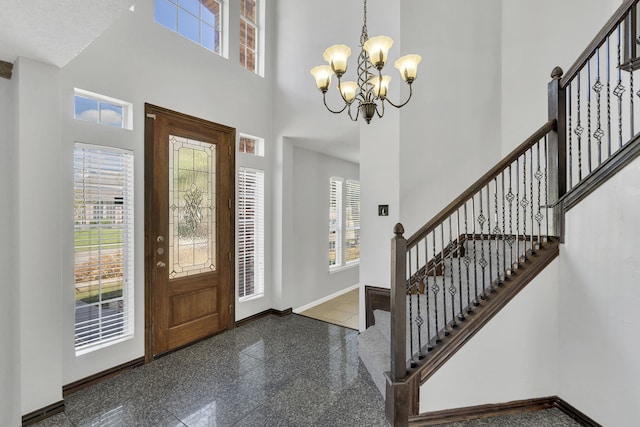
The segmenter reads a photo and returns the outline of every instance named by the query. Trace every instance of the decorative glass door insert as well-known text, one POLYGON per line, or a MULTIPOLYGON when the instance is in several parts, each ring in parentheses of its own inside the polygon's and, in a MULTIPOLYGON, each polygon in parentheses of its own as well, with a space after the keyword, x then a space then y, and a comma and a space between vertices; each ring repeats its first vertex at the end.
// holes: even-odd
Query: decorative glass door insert
POLYGON ((168 237, 169 265, 168 274, 171 279, 215 271, 216 247, 216 145, 182 137, 169 135, 169 233, 168 237))

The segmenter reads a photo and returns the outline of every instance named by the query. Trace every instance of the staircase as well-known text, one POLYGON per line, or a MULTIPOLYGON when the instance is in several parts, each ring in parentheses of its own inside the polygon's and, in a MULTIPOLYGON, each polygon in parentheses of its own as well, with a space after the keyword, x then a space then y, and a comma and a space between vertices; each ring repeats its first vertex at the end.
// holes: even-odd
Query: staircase
POLYGON ((359 335, 360 356, 385 400, 388 421, 393 425, 407 425, 412 417, 418 416, 420 385, 426 381, 521 290, 559 254, 559 246, 564 240, 565 213, 640 154, 640 118, 633 106, 640 93, 634 86, 634 72, 640 65, 640 59, 636 59, 636 12, 638 0, 626 0, 565 74, 558 66, 553 70, 548 88, 550 120, 410 237, 405 238, 402 224, 395 225, 391 251, 391 289, 366 290, 367 329, 359 335))

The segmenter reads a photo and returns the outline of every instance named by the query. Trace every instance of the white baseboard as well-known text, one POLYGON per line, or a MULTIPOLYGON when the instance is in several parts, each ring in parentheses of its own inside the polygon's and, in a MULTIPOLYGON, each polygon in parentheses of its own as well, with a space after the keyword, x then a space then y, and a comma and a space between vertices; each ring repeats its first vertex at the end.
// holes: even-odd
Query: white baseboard
POLYGON ((360 284, 356 284, 349 287, 324 297, 305 305, 298 308, 293 309, 293 313, 297 314, 318 305, 344 294, 360 287, 360 284))

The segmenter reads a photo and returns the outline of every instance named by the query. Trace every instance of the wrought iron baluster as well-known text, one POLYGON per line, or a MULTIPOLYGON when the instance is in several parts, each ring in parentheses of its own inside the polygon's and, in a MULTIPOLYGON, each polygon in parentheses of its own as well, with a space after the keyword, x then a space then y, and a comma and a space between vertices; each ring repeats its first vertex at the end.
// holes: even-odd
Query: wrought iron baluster
POLYGON ((548 201, 548 166, 547 143, 547 135, 545 135, 544 140, 544 158, 545 162, 544 181, 545 207, 546 229, 547 240, 548 240, 549 234, 549 219, 548 208, 549 210, 548 201))
POLYGON ((475 203, 475 196, 471 197, 472 207, 472 214, 473 222, 472 220, 473 228, 473 256, 474 270, 473 268, 474 274, 474 298, 473 305, 477 307, 479 305, 478 296, 478 270, 477 249, 476 240, 475 203))
POLYGON ((568 107, 567 112, 568 118, 568 164, 569 168, 568 173, 569 182, 568 184, 570 190, 573 186, 573 155, 572 157, 573 142, 572 135, 573 137, 572 126, 572 91, 573 81, 567 86, 567 97, 568 107))
POLYGON ((534 177, 533 149, 534 148, 529 148, 530 162, 530 187, 529 191, 530 207, 531 232, 530 230, 531 236, 530 241, 531 245, 530 252, 531 254, 535 253, 534 244, 534 191, 533 187, 534 177))
POLYGON ((486 219, 483 212, 482 193, 482 188, 479 193, 479 198, 480 212, 477 221, 480 226, 480 235, 481 257, 479 262, 482 272, 482 293, 479 295, 482 300, 486 299, 485 290, 486 276, 485 271, 487 264, 485 256, 484 241, 484 224, 486 219))
POLYGON ((451 305, 451 320, 450 324, 451 328, 455 328, 458 326, 456 322, 455 309, 455 298, 456 290, 454 277, 453 272, 453 258, 454 248, 452 230, 452 219, 450 215, 448 220, 449 224, 449 249, 448 253, 449 263, 450 285, 448 289, 450 295, 451 305))
POLYGON ((607 96, 607 135, 608 133, 607 142, 607 157, 611 156, 612 137, 611 134, 611 92, 610 88, 611 84, 611 67, 610 44, 610 36, 607 36, 606 42, 607 52, 607 62, 606 60, 607 78, 606 88, 607 96))
MULTIPOLYGON (((471 313, 471 299, 470 280, 469 267, 471 263, 471 258, 469 257, 468 250, 465 250, 465 255, 463 261, 466 267, 466 277, 467 299, 467 313, 471 313)), ((467 201, 464 204, 464 216, 465 238, 465 245, 468 240, 469 232, 468 228, 468 224, 467 201)))
POLYGON ((444 222, 439 226, 441 233, 441 244, 440 263, 442 270, 442 287, 443 295, 442 299, 443 303, 443 323, 444 335, 448 337, 449 333, 446 327, 448 323, 446 295, 447 291, 446 278, 448 270, 445 266, 445 252, 449 246, 447 244, 445 247, 444 232, 444 222))
MULTIPOLYGON (((494 293, 493 284, 493 271, 491 259, 492 253, 492 249, 491 245, 492 241, 491 236, 492 231, 491 224, 491 204, 489 184, 487 184, 486 188, 487 218, 487 242, 488 248, 487 255, 487 259, 489 271, 488 289, 490 293, 494 293)), ((482 189, 479 191, 482 192, 482 189)))
POLYGON ((581 125, 581 87, 581 70, 577 76, 577 92, 576 96, 577 112, 577 125, 574 131, 577 136, 578 152, 578 184, 582 179, 582 160, 581 137, 584 129, 581 125))
POLYGON ((513 221, 512 204, 515 198, 515 196, 512 190, 512 165, 509 165, 508 169, 509 171, 509 190, 506 196, 506 198, 509 203, 509 236, 507 239, 507 243, 509 244, 510 260, 510 269, 513 268, 514 261, 513 252, 514 235, 513 232, 513 221))
POLYGON ((519 164, 520 158, 517 158, 515 164, 515 169, 516 191, 516 206, 515 204, 516 216, 516 268, 518 268, 520 264, 520 249, 519 245, 520 239, 520 211, 519 207, 520 203, 520 193, 519 170, 519 164))
POLYGON ((589 59, 587 62, 587 126, 587 140, 588 170, 590 174, 592 170, 592 158, 591 151, 592 147, 591 130, 591 62, 589 59))
POLYGON ((407 332, 409 335, 409 345, 410 361, 411 367, 416 367, 416 362, 414 359, 413 326, 414 321, 413 312, 413 287, 411 283, 411 280, 413 276, 411 257, 410 251, 407 255, 409 281, 408 282, 409 287, 407 292, 409 301, 409 329, 407 332))
POLYGON ((425 236, 424 240, 425 262, 424 287, 425 300, 426 308, 425 306, 426 314, 426 328, 427 332, 426 337, 427 346, 426 347, 428 352, 432 350, 431 344, 430 346, 431 340, 430 304, 429 291, 430 289, 428 281, 429 281, 428 260, 429 253, 428 248, 428 236, 425 236))
MULTIPOLYGON (((494 199, 495 221, 496 223, 494 231, 495 237, 495 244, 496 266, 496 278, 495 282, 498 286, 502 285, 502 278, 501 280, 502 271, 500 267, 499 246, 499 238, 502 231, 499 226, 499 221, 498 198, 498 182, 497 175, 494 179, 494 199)), ((504 262, 503 265, 504 268, 504 262)))
MULTIPOLYGON (((538 209, 535 218, 538 224, 538 234, 537 243, 539 249, 542 243, 541 236, 541 222, 543 218, 541 211, 541 180, 543 176, 541 169, 540 146, 540 141, 536 142, 537 160, 537 170, 535 175, 537 182, 537 188, 538 192, 537 197, 537 201, 538 209)), ((545 142, 546 140, 546 134, 545 136, 545 142)))
POLYGON ((617 28, 617 43, 618 41, 617 50, 617 57, 618 83, 613 93, 618 99, 618 130, 619 148, 621 148, 623 143, 622 138, 622 98, 625 88, 622 84, 621 63, 621 25, 619 24, 617 28))
POLYGON ((523 249, 523 254, 521 258, 523 262, 527 260, 526 245, 527 247, 527 237, 526 233, 527 227, 527 207, 528 203, 527 196, 527 163, 526 152, 522 155, 523 163, 522 171, 523 183, 523 196, 520 202, 522 209, 522 216, 523 234, 522 234, 524 246, 523 249))
POLYGON ((598 165, 601 164, 601 149, 602 137, 604 136, 604 132, 601 127, 601 91, 603 87, 600 77, 600 48, 598 48, 596 52, 596 58, 597 74, 596 81, 592 89, 596 92, 597 116, 597 128, 594 133, 594 137, 597 141, 597 157, 598 165))
MULTIPOLYGON (((420 305, 420 298, 421 290, 419 284, 421 283, 423 274, 420 274, 420 269, 419 244, 416 244, 415 248, 416 256, 416 274, 418 279, 416 287, 417 309, 417 315, 415 319, 417 329, 418 351, 418 359, 420 360, 424 358, 424 355, 422 351, 422 326, 424 322, 420 305)), ((426 265, 425 267, 425 274, 426 272, 426 265)))
POLYGON ((436 243, 435 228, 432 232, 433 244, 433 263, 432 267, 433 275, 434 282, 431 287, 434 297, 434 312, 435 334, 435 342, 437 343, 441 342, 439 335, 440 327, 439 329, 438 314, 438 298, 439 288, 437 280, 437 268, 436 247, 436 243))
MULTIPOLYGON (((630 134, 630 138, 635 136, 634 125, 634 68, 631 62, 632 60, 630 58, 629 71, 629 88, 630 114, 629 118, 630 134)), ((633 33, 631 31, 627 31, 629 37, 628 44, 630 48, 636 43, 632 36, 633 33)), ((632 14, 636 14, 636 9, 634 6, 629 13, 628 22, 636 24, 634 19, 632 19, 632 14)))
POLYGON ((502 233, 503 258, 503 274, 506 280, 507 274, 507 251, 506 247, 507 243, 506 228, 506 218, 505 195, 505 170, 503 170, 501 174, 502 198, 502 233))
POLYGON ((457 248, 458 270, 458 286, 459 310, 458 319, 463 322, 465 319, 463 302, 462 289, 462 259, 463 255, 462 246, 462 241, 463 241, 460 228, 460 210, 459 207, 456 211, 457 223, 457 248))

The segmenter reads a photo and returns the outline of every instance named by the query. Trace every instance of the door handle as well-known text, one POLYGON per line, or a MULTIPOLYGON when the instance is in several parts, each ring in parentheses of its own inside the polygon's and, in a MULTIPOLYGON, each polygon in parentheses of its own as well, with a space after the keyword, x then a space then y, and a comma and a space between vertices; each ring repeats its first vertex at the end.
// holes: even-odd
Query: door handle
POLYGON ((159 268, 163 268, 167 265, 164 262, 160 261, 158 261, 156 265, 158 269, 159 268))

